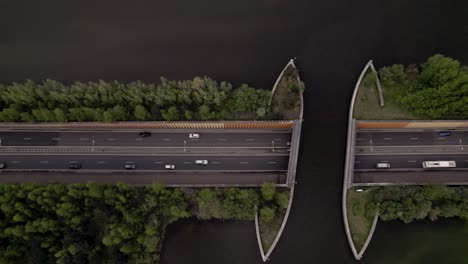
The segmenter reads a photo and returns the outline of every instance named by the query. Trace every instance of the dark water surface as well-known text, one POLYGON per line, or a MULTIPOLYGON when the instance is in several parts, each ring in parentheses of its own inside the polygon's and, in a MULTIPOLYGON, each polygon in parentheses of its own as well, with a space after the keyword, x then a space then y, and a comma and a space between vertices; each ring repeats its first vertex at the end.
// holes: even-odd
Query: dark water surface
MULTIPOLYGON (((468 65, 468 0, 449 1, 435 0, 416 1, 398 0, 373 1, 315 0, 251 0, 221 1, 217 0, 125 1, 12 1, 0 0, 0 82, 21 81, 28 78, 39 81, 47 77, 64 81, 104 79, 155 81, 162 75, 175 79, 185 79, 204 74, 219 80, 227 80, 236 84, 247 82, 257 87, 271 88, 279 72, 289 59, 297 56, 297 62, 306 85, 305 100, 306 104, 298 176, 299 183, 291 216, 283 237, 269 263, 354 263, 344 235, 341 213, 341 194, 345 145, 347 111, 353 87, 362 68, 369 59, 373 59, 377 67, 393 63, 420 62, 434 53, 442 53, 457 58, 468 65)), ((367 264, 382 263, 468 263, 467 234, 461 222, 453 220, 430 224, 425 222, 408 225, 393 223, 381 224, 363 262, 367 264)), ((198 263, 211 264, 252 264, 261 262, 256 244, 253 222, 203 222, 183 221, 169 227, 162 255, 162 262, 166 264, 198 263)))

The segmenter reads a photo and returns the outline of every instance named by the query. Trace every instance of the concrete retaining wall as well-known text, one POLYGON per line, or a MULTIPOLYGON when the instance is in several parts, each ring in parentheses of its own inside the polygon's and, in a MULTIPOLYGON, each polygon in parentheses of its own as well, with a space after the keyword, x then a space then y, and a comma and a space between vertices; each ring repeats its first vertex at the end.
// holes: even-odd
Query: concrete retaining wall
POLYGON ((353 114, 355 101, 360 84, 365 74, 372 63, 371 59, 366 65, 362 71, 358 79, 353 92, 349 109, 348 118, 347 146, 346 151, 343 185, 342 204, 342 209, 343 219, 345 231, 350 247, 355 258, 358 260, 363 256, 360 257, 353 242, 351 234, 347 217, 347 191, 351 186, 350 184, 354 167, 353 155, 354 143, 355 128, 353 114))
MULTIPOLYGON (((276 237, 272 244, 267 253, 264 252, 259 231, 258 216, 258 212, 256 212, 255 219, 255 225, 258 244, 260 250, 261 256, 263 261, 266 262, 272 253, 276 246, 283 232, 287 222, 292 206, 295 185, 296 183, 296 173, 298 156, 300 144, 301 128, 302 126, 304 106, 303 92, 301 90, 300 95, 301 104, 300 111, 299 120, 294 120, 294 127, 291 145, 293 146, 292 150, 290 154, 290 159, 288 169, 287 187, 290 187, 290 194, 287 208, 280 228, 276 237)), ((297 69, 293 59, 291 59, 280 74, 273 88, 272 96, 285 70, 290 66, 294 68, 297 73, 297 69)), ((296 74, 298 83, 302 82, 301 81, 298 73, 296 74)), ((270 99, 269 106, 270 106, 272 97, 270 99)))
POLYGON ((266 262, 269 258, 276 246, 283 232, 287 222, 291 208, 292 208, 292 204, 294 193, 294 184, 290 189, 290 193, 288 205, 281 225, 277 235, 274 240, 267 253, 265 254, 264 252, 259 229, 260 231, 258 220, 258 211, 256 212, 255 217, 255 225, 257 237, 258 244, 263 262, 266 262))

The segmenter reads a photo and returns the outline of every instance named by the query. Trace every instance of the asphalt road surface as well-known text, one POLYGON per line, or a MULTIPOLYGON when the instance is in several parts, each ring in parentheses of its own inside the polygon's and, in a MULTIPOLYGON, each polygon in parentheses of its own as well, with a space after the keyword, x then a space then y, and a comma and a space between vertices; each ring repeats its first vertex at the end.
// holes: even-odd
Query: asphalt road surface
POLYGON ((0 145, 5 146, 109 146, 160 146, 195 147, 199 146, 248 147, 286 147, 291 140, 291 132, 240 132, 226 133, 208 132, 200 133, 200 139, 189 139, 189 132, 157 132, 153 131, 151 136, 147 137, 141 137, 137 131, 132 132, 110 131, 68 131, 50 132, 24 131, 0 131, 0 145))
POLYGON ((457 145, 468 144, 468 130, 465 131, 461 130, 449 130, 453 134, 450 136, 442 136, 438 133, 445 130, 410 131, 404 130, 391 131, 387 130, 383 131, 371 130, 357 130, 356 141, 356 146, 395 146, 418 145, 457 145))
MULTIPOLYGON (((425 161, 452 160, 456 161, 457 168, 468 168, 468 154, 406 154, 402 155, 356 155, 355 158, 354 170, 371 169, 375 169, 376 163, 382 162, 386 162, 390 163, 392 169, 415 169, 422 168, 422 162, 425 161)), ((383 172, 383 169, 379 170, 383 172)), ((465 172, 468 174, 468 171, 465 172)))
POLYGON ((175 165, 174 173, 180 170, 217 171, 287 171, 288 167, 289 155, 251 156, 217 156, 213 155, 207 156, 194 155, 162 156, 140 155, 104 155, 74 154, 70 155, 64 154, 53 154, 39 155, 0 155, 0 162, 5 163, 7 168, 3 171, 12 170, 68 170, 70 162, 78 162, 82 164, 81 170, 100 170, 104 171, 125 170, 124 166, 128 162, 135 162, 136 166, 136 171, 150 171, 165 170, 164 165, 175 165), (195 164, 195 160, 208 160, 208 165, 199 165, 195 164))

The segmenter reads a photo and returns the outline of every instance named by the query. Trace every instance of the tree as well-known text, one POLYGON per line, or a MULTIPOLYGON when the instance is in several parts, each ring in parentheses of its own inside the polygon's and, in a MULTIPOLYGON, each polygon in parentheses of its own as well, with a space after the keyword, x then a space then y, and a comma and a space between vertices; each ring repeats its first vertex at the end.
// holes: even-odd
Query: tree
POLYGON ((143 106, 142 105, 138 105, 135 107, 134 114, 137 120, 147 120, 151 116, 147 109, 143 106))
POLYGON ((263 199, 267 201, 271 201, 275 195, 276 191, 276 187, 273 183, 269 182, 265 182, 267 183, 263 183, 261 187, 261 191, 263 199))
POLYGON ((260 221, 265 222, 263 223, 268 223, 272 221, 275 215, 275 209, 267 206, 265 206, 260 209, 260 221))

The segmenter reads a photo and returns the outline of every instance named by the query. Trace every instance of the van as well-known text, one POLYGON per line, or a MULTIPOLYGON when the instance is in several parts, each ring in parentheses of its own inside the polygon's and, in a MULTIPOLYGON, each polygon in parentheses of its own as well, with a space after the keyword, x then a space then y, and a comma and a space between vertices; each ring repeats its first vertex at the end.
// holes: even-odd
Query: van
POLYGON ((390 163, 386 162, 379 162, 381 163, 377 163, 375 167, 378 169, 390 169, 390 163))

